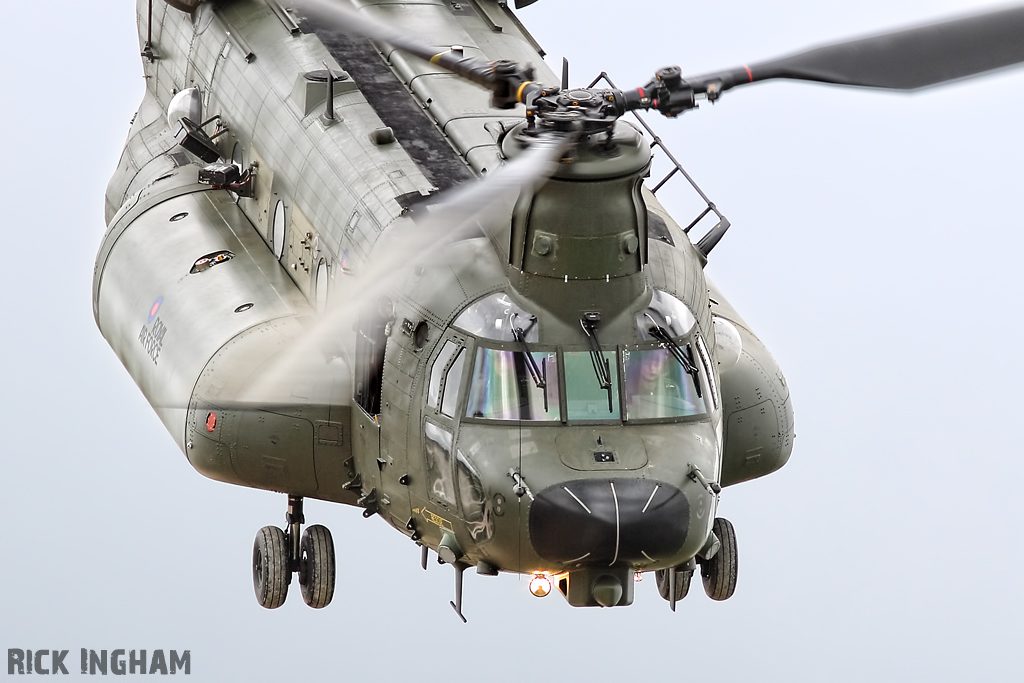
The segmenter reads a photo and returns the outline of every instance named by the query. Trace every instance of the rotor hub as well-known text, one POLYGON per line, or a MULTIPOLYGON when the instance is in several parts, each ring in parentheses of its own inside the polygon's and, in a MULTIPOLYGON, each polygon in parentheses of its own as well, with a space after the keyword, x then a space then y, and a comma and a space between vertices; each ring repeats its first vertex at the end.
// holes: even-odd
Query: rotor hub
POLYGON ((538 93, 528 108, 533 112, 542 129, 563 131, 570 120, 585 134, 611 131, 615 122, 623 112, 616 103, 616 99, 612 90, 604 89, 580 88, 568 90, 552 88, 542 90, 538 93))

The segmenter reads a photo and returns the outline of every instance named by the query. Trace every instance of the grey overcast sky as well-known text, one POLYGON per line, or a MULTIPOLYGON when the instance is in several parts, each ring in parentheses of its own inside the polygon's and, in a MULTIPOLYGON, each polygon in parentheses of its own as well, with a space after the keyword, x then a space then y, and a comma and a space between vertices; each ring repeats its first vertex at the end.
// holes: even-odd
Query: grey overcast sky
MULTIPOLYGON (((259 526, 282 523, 284 497, 210 482, 191 469, 95 328, 89 299, 93 259, 103 231, 102 198, 144 87, 130 0, 56 0, 12 5, 0 23, 2 232, 10 251, 0 275, 2 386, 0 397, 0 517, 6 530, 0 556, 0 643, 1 648, 69 649, 68 666, 77 676, 78 648, 192 650, 192 680, 577 680, 1000 681, 1021 679, 1024 476, 1022 457, 1021 255, 1024 244, 1024 68, 910 96, 788 83, 762 84, 726 94, 718 104, 653 124, 734 225, 707 269, 778 359, 793 391, 798 439, 791 462, 779 474, 723 491, 720 513, 736 524, 741 558, 739 588, 729 603, 710 602, 697 585, 674 615, 657 595, 652 577, 639 584, 635 605, 621 610, 571 609, 557 595, 538 601, 517 576, 466 577, 466 626, 451 613, 451 570, 435 565, 423 573, 413 543, 357 510, 310 501, 306 517, 332 528, 340 561, 337 595, 328 610, 311 611, 295 596, 279 611, 263 611, 254 600, 249 567, 252 539, 259 526)), ((751 62, 827 41, 993 6, 965 0, 726 0, 716 2, 541 0, 518 14, 546 49, 555 70, 565 54, 577 85, 606 69, 620 85, 643 83, 660 66, 679 63, 687 74, 751 62)), ((681 223, 698 209, 685 185, 673 182, 660 194, 681 223)))

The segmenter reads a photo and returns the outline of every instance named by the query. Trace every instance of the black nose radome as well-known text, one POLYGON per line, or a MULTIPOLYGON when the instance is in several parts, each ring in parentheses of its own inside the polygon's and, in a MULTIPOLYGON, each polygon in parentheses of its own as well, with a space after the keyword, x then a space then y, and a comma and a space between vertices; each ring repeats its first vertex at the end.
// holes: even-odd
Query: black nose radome
POLYGON ((531 542, 539 556, 546 560, 573 566, 577 564, 609 566, 624 563, 648 563, 669 558, 679 551, 686 539, 689 520, 689 504, 683 493, 674 486, 656 481, 627 479, 589 480, 567 482, 547 488, 538 495, 532 505, 529 522, 531 542))

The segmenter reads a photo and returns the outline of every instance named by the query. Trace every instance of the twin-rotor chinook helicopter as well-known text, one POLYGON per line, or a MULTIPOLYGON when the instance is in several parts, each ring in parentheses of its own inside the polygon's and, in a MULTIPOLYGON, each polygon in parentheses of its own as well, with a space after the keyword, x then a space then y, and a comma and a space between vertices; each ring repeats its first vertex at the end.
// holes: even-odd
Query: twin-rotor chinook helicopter
POLYGON ((662 69, 642 88, 570 87, 546 68, 539 48, 508 7, 497 0, 369 2, 307 0, 287 8, 275 0, 138 0, 137 11, 147 89, 107 195, 107 230, 95 265, 94 312, 102 332, 194 467, 209 478, 288 494, 286 526, 260 529, 252 553, 254 585, 261 606, 281 606, 294 572, 307 605, 324 608, 334 595, 335 555, 330 532, 318 524, 302 529, 305 496, 359 506, 366 517, 379 516, 416 543, 456 569, 456 610, 461 618, 463 571, 528 573, 534 595, 558 588, 572 606, 630 605, 636 573, 655 571, 660 593, 674 608, 698 567, 708 596, 727 600, 736 587, 737 551, 733 525, 715 515, 721 488, 768 474, 786 464, 794 443, 790 391, 771 355, 703 272, 709 254, 730 225, 711 202, 719 222, 698 241, 672 219, 645 185, 653 156, 641 128, 621 117, 650 108, 672 117, 745 83, 782 78, 901 90, 916 89, 1024 62, 1024 9, 1015 8, 812 50, 776 60, 685 79, 677 67, 662 69))

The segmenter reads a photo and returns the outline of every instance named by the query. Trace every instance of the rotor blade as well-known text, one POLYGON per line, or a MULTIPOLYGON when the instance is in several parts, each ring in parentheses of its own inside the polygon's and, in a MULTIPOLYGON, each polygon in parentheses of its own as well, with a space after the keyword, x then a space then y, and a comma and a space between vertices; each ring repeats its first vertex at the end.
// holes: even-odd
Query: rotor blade
POLYGON ((368 262, 344 278, 344 283, 331 298, 345 303, 329 308, 303 336, 270 364, 254 373, 259 376, 244 394, 235 398, 240 401, 257 402, 265 395, 280 395, 278 388, 292 377, 305 375, 339 356, 338 340, 352 337, 355 324, 364 307, 375 305, 379 298, 401 287, 404 280, 410 277, 416 265, 442 262, 452 241, 468 238, 482 231, 494 240, 494 233, 510 221, 513 205, 523 191, 536 191, 556 171, 559 162, 573 140, 573 136, 548 134, 537 138, 516 158, 482 180, 464 185, 445 193, 443 200, 427 208, 425 217, 419 221, 401 220, 388 228, 374 246, 368 262))
POLYGON ((294 4, 310 18, 347 34, 382 42, 432 63, 493 91, 501 88, 490 63, 478 58, 464 57, 450 50, 441 51, 411 36, 361 14, 346 2, 323 0, 295 0, 294 4))
POLYGON ((1016 7, 901 31, 832 44, 773 60, 689 79, 685 81, 696 92, 706 92, 713 99, 719 92, 738 85, 776 78, 804 80, 836 84, 910 91, 975 75, 1024 62, 1024 7, 1016 7))

